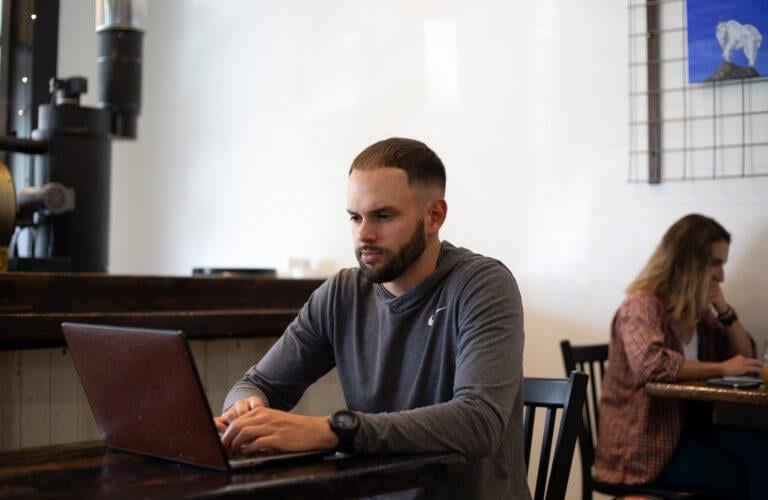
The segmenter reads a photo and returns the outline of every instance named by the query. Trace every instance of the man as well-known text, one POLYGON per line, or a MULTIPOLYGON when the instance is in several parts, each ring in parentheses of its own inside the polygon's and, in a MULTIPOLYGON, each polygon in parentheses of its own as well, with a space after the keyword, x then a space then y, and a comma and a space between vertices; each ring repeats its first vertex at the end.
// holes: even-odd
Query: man
POLYGON ((282 337, 227 395, 222 416, 215 419, 225 447, 248 454, 265 448, 289 451, 325 448, 364 454, 452 451, 464 453, 470 465, 469 475, 431 487, 393 495, 399 498, 529 498, 522 444, 522 385, 523 315, 519 292, 511 272, 499 262, 440 241, 439 231, 447 215, 444 166, 436 154, 421 142, 394 137, 369 146, 353 161, 349 174, 347 205, 359 269, 341 270, 315 291, 282 337), (306 388, 336 365, 348 408, 325 418, 285 413, 294 407, 306 388))

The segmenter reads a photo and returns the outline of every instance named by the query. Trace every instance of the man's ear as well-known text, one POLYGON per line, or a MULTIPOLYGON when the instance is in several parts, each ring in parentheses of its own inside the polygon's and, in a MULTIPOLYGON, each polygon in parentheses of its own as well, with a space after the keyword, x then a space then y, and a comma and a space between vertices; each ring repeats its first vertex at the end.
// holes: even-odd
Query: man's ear
POLYGON ((441 227, 445 221, 447 214, 447 202, 443 199, 433 199, 428 203, 426 208, 425 227, 428 233, 436 233, 441 227))

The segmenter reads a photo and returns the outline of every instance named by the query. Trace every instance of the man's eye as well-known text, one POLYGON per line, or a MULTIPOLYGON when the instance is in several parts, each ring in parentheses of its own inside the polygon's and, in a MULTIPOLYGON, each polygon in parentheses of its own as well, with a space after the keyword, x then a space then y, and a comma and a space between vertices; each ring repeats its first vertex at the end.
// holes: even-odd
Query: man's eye
POLYGON ((387 220, 391 218, 391 214, 385 213, 379 213, 377 216, 379 220, 387 220))
POLYGON ((359 222, 361 218, 357 215, 350 215, 349 220, 353 222, 359 222))

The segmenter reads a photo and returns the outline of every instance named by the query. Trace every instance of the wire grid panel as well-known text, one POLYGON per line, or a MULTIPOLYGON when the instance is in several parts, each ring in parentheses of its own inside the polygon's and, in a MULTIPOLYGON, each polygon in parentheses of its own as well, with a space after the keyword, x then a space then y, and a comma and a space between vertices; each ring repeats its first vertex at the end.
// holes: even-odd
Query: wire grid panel
POLYGON ((629 97, 630 105, 628 182, 649 182, 649 136, 648 97, 657 91, 661 101, 659 123, 661 130, 661 182, 744 177, 768 176, 768 78, 753 78, 689 84, 686 18, 686 0, 661 0, 651 1, 629 0, 629 97), (649 36, 658 36, 660 49, 659 58, 649 62, 647 55, 647 41, 649 36), (649 34, 646 9, 649 5, 658 8, 658 29, 649 34), (648 67, 658 65, 660 76, 660 89, 648 89, 648 67))

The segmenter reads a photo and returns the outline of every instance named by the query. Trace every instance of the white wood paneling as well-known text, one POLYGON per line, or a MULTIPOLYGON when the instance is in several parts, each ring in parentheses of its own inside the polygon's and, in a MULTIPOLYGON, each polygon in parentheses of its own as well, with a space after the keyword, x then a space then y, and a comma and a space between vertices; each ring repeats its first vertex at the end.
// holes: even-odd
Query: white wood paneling
POLYGON ((101 439, 101 435, 99 431, 85 393, 78 379, 77 384, 77 438, 73 441, 85 441, 101 439))
POLYGON ((335 369, 330 372, 316 381, 310 389, 306 391, 294 410, 297 413, 309 415, 327 415, 336 410, 346 408, 346 403, 341 390, 337 372, 335 369))
POLYGON ((203 389, 207 391, 206 381, 204 375, 205 374, 207 365, 206 360, 206 350, 205 343, 201 341, 191 342, 189 344, 192 355, 196 365, 197 371, 203 385, 203 389))
POLYGON ((7 352, 0 352, 0 449, 14 449, 21 447, 21 396, 20 369, 21 353, 17 350, 7 352))
POLYGON ((50 443, 50 409, 51 405, 50 388, 50 351, 42 350, 26 350, 21 352, 21 447, 43 446, 50 443))
POLYGON ((78 436, 78 416, 80 412, 78 394, 80 383, 75 369, 67 349, 49 349, 50 367, 48 374, 50 382, 50 444, 57 444, 71 442, 73 436, 78 436))
MULTIPOLYGON (((238 380, 242 377, 246 370, 254 364, 264 353, 258 352, 258 347, 255 339, 240 339, 228 346, 226 354, 226 377, 224 385, 225 392, 238 380)), ((216 411, 217 407, 212 409, 216 411)), ((217 408, 220 410, 221 406, 217 408)))
POLYGON ((206 364, 206 370, 201 375, 208 398, 209 404, 214 414, 219 414, 229 387, 229 382, 228 369, 226 365, 229 345, 233 340, 213 340, 205 342, 206 364))

